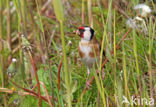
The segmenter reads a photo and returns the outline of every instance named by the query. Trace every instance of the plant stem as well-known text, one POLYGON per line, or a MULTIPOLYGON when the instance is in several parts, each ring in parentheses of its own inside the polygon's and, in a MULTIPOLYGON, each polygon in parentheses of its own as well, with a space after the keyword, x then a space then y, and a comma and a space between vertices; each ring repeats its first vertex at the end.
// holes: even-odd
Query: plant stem
MULTIPOLYGON (((150 90, 150 98, 153 98, 153 92, 152 85, 153 87, 152 81, 152 77, 153 79, 152 74, 152 63, 151 65, 152 61, 151 63, 152 54, 151 56, 152 45, 152 41, 151 37, 152 33, 152 18, 150 18, 149 31, 149 61, 148 68, 149 76, 150 90)), ((153 105, 152 107, 154 107, 153 105)))
POLYGON ((141 82, 140 73, 138 60, 137 49, 136 36, 135 30, 133 30, 133 47, 135 59, 136 68, 138 81, 139 86, 140 98, 141 98, 142 94, 141 96, 142 91, 141 82))
POLYGON ((3 10, 2 5, 2 0, 0 0, 0 74, 1 78, 0 76, 1 80, 2 83, 0 84, 3 84, 3 69, 2 71, 3 67, 2 64, 3 66, 2 61, 3 63, 2 59, 3 59, 1 54, 2 48, 2 41, 1 43, 2 37, 2 29, 3 31, 2 26, 3 26, 2 23, 2 8, 3 10))
MULTIPOLYGON (((114 95, 115 95, 115 99, 117 99, 117 90, 116 90, 117 89, 117 78, 116 78, 116 35, 115 35, 116 32, 115 32, 115 11, 114 11, 114 64, 113 64, 114 66, 113 66, 113 70, 114 72, 113 73, 114 73, 114 91, 115 91, 114 95)), ((116 100, 115 103, 118 104, 116 100)), ((108 28, 111 29, 109 28, 109 24, 108 24, 108 28)), ((109 17, 111 17, 110 15, 109 17)), ((110 32, 110 33, 112 33, 110 32)), ((111 31, 111 30, 110 30, 111 31)), ((111 38, 111 37, 110 37, 111 38)), ((110 40, 111 40, 111 39, 110 40)))
POLYGON ((67 97, 68 107, 71 107, 71 103, 70 92, 70 74, 68 70, 67 59, 65 47, 65 40, 64 35, 63 22, 62 20, 58 21, 60 22, 61 36, 62 45, 63 51, 63 56, 64 62, 63 60, 64 64, 65 78, 65 83, 67 87, 67 97))
POLYGON ((30 51, 29 50, 29 55, 32 66, 35 73, 36 81, 37 81, 38 91, 39 101, 39 105, 38 106, 40 107, 41 105, 41 95, 40 88, 40 84, 37 73, 37 69, 36 69, 34 61, 30 51))
POLYGON ((64 56, 62 56, 59 66, 58 72, 57 75, 57 83, 58 91, 59 91, 61 87, 60 84, 60 74, 62 65, 63 57, 64 56))
MULTIPOLYGON (((14 82, 15 81, 10 80, 12 84, 13 84, 17 87, 23 90, 32 94, 37 97, 39 97, 39 94, 38 94, 33 91, 22 87, 14 82)), ((43 96, 40 97, 45 101, 48 102, 48 100, 43 96)))
POLYGON ((92 0, 87 0, 88 6, 88 18, 89 24, 93 29, 93 23, 92 10, 92 0))
MULTIPOLYGON (((0 76, 2 84, 2 89, 5 85, 5 71, 4 73, 5 64, 3 63, 4 61, 4 59, 1 53, 3 48, 3 44, 0 40, 0 76)), ((4 1, 2 0, 0 0, 0 38, 2 41, 3 30, 2 26, 3 28, 2 19, 2 15, 3 7, 4 3, 3 5, 4 1)), ((7 104, 6 95, 4 92, 3 96, 4 106, 7 107, 7 104)))
POLYGON ((11 28, 10 23, 10 0, 7 0, 7 39, 9 46, 10 50, 11 48, 11 36, 10 31, 11 33, 10 26, 11 28))
POLYGON ((82 7, 81 13, 82 11, 81 16, 82 20, 82 24, 85 24, 85 12, 84 14, 85 8, 85 0, 82 0, 82 5, 81 3, 82 7))

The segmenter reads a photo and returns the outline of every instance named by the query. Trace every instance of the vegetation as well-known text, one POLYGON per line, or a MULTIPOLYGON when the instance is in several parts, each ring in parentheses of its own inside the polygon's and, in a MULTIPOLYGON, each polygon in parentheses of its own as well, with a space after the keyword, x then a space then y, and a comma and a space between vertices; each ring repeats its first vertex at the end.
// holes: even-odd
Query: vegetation
POLYGON ((154 107, 156 91, 156 17, 156 4, 155 0, 131 0, 131 2, 128 0, 0 0, 0 107, 10 107, 14 106, 27 107, 50 107, 80 107, 103 107, 116 106, 120 107, 125 106, 139 106, 143 105, 144 107, 148 105, 154 107), (80 40, 80 37, 73 33, 79 27, 86 25, 94 28, 96 33, 96 38, 102 43, 101 50, 100 63, 98 69, 92 68, 89 81, 91 85, 89 89, 86 86, 87 70, 86 66, 82 63, 78 53, 78 44, 80 40), (152 11, 147 13, 147 16, 142 17, 142 10, 137 10, 133 8, 139 3, 143 3, 150 7, 152 11), (104 50, 107 55, 103 56, 103 50, 104 50), (124 102, 126 98, 129 102, 124 102), (96 73, 97 69, 99 73, 96 73))

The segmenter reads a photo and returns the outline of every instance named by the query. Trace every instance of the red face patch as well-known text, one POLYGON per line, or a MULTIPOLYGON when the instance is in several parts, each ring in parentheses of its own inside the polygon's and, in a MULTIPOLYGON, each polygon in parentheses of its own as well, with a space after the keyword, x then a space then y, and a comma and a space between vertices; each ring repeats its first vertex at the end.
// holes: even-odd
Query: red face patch
POLYGON ((79 29, 84 30, 84 29, 83 25, 82 27, 79 27, 79 29))
POLYGON ((84 34, 84 27, 79 27, 79 33, 81 34, 79 34, 82 39, 84 36, 83 32, 84 34))
POLYGON ((83 30, 85 28, 83 26, 78 28, 81 29, 83 30))
POLYGON ((82 34, 79 36, 82 38, 85 36, 82 34))

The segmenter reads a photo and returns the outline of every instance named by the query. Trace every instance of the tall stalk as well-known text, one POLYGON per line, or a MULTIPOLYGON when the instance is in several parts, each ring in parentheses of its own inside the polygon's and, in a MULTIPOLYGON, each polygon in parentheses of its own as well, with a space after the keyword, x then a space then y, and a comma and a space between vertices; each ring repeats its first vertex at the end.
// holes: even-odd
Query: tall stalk
POLYGON ((140 99, 141 97, 142 89, 141 84, 140 73, 138 59, 137 48, 136 37, 136 33, 134 29, 133 32, 133 47, 135 59, 135 64, 136 68, 137 76, 139 87, 139 93, 140 91, 139 95, 140 93, 140 99))
POLYGON ((100 64, 98 68, 99 74, 99 80, 96 73, 93 74, 95 74, 95 78, 98 89, 99 92, 103 102, 103 105, 106 106, 106 102, 105 93, 104 94, 105 91, 103 86, 102 77, 102 72, 101 74, 102 66, 103 53, 104 49, 104 43, 106 35, 106 28, 104 20, 104 18, 102 10, 100 3, 100 2, 101 1, 97 0, 98 5, 100 10, 102 22, 103 24, 103 31, 104 29, 102 37, 102 42, 100 56, 100 64))
POLYGON ((63 52, 63 58, 64 56, 63 60, 64 66, 65 78, 65 82, 67 95, 67 99, 68 107, 69 107, 73 106, 71 104, 71 95, 72 97, 70 90, 70 72, 68 70, 67 56, 66 55, 65 43, 64 30, 63 23, 65 19, 64 17, 64 13, 63 6, 61 0, 53 0, 53 3, 52 1, 54 9, 56 17, 60 24, 61 37, 63 52))
POLYGON ((11 48, 11 32, 10 19, 10 0, 7 0, 7 39, 9 46, 10 50, 11 48))
POLYGON ((85 0, 82 0, 82 5, 81 3, 82 7, 81 6, 82 10, 81 8, 81 14, 82 24, 85 24, 85 0))
POLYGON ((136 38, 136 34, 134 29, 133 32, 133 45, 134 53, 136 64, 136 70, 139 77, 140 74, 139 65, 138 60, 137 49, 136 38))
MULTIPOLYGON (((152 63, 151 65, 152 61, 151 63, 152 57, 152 53, 151 55, 152 51, 152 40, 153 42, 152 37, 152 18, 150 18, 149 31, 149 61, 148 68, 149 76, 150 90, 150 98, 153 98, 153 92, 152 85, 153 87, 152 78, 153 78, 152 75, 152 63)), ((152 105, 152 107, 153 107, 153 106, 152 105)))
POLYGON ((3 0, 0 0, 0 76, 2 84, 1 82, 2 85, 3 83, 3 69, 2 71, 3 67, 2 64, 3 66, 2 62, 3 64, 3 58, 1 54, 2 50, 2 41, 1 43, 2 37, 2 29, 3 31, 2 26, 3 26, 2 23, 2 11, 3 7, 2 9, 3 4, 3 0))
POLYGON ((40 52, 45 54, 43 54, 42 55, 42 56, 44 59, 43 63, 44 61, 45 63, 45 55, 47 56, 47 49, 45 36, 43 24, 41 15, 39 5, 38 1, 39 2, 38 0, 35 0, 35 2, 37 6, 37 11, 39 19, 40 27, 42 32, 41 37, 38 33, 37 37, 38 39, 41 43, 39 44, 43 44, 45 48, 45 52, 44 53, 42 49, 41 50, 42 52, 40 52), (40 37, 40 41, 39 39, 40 37))
POLYGON ((109 12, 107 18, 108 16, 108 25, 107 23, 108 29, 108 34, 109 44, 108 44, 111 49, 112 45, 112 2, 113 1, 109 0, 109 12))
POLYGON ((87 0, 88 8, 88 18, 89 24, 93 29, 93 22, 92 9, 92 0, 87 0))
POLYGON ((63 26, 63 21, 60 20, 60 24, 61 34, 61 38, 63 50, 63 56, 64 54, 63 58, 64 56, 63 60, 64 59, 63 63, 64 61, 64 65, 65 77, 65 83, 67 87, 67 97, 68 107, 71 107, 71 103, 70 92, 70 74, 68 70, 67 59, 65 45, 64 31, 63 26))
MULTIPOLYGON (((2 26, 3 27, 2 21, 3 23, 2 18, 3 20, 2 16, 3 17, 2 13, 3 11, 4 1, 2 0, 0 0, 0 40, 1 38, 0 43, 0 74, 2 85, 2 87, 5 87, 5 73, 6 75, 5 68, 5 64, 7 64, 3 62, 6 61, 3 59, 6 59, 2 56, 2 52, 1 54, 3 48, 3 44, 1 40, 2 40, 3 30, 2 26)), ((7 102, 6 95, 4 92, 3 95, 4 107, 7 107, 7 102)))
MULTIPOLYGON (((106 31, 107 27, 106 25, 108 24, 109 13, 111 9, 112 5, 111 7, 112 3, 112 0, 109 2, 108 14, 107 15, 106 23, 104 22, 104 18, 103 13, 100 2, 101 1, 97 0, 98 5, 100 10, 101 16, 103 27, 104 33, 103 31, 102 40, 101 50, 100 57, 100 66, 98 68, 99 71, 103 70, 102 69, 103 54, 104 48, 105 39, 107 38, 106 33, 107 29, 106 31)), ((99 73, 101 88, 101 90, 103 94, 101 95, 103 99, 102 98, 104 105, 105 106, 106 106, 106 102, 104 93, 105 91, 104 87, 103 86, 103 82, 101 76, 102 78, 102 76, 101 72, 99 73)))
MULTIPOLYGON (((117 83, 116 78, 117 80, 116 75, 116 37, 115 32, 116 34, 115 29, 115 24, 116 26, 115 20, 116 22, 115 17, 116 19, 115 14, 115 10, 114 13, 114 25, 113 23, 114 27, 114 35, 113 33, 114 37, 114 62, 113 66, 114 76, 114 87, 115 95, 114 93, 115 97, 116 100, 117 96, 116 98, 117 93, 117 89, 116 91, 117 85, 117 83)), ((111 29, 109 28, 108 26, 109 30, 111 29)), ((116 103, 118 104, 117 101, 116 103)), ((109 17, 111 17, 110 15, 109 17)), ((108 25, 109 27, 109 24, 108 25)), ((111 32, 110 31, 110 33, 111 33, 111 32)))
MULTIPOLYGON (((123 40, 122 47, 123 51, 122 62, 124 77, 124 94, 126 98, 128 98, 127 95, 128 88, 127 81, 127 72, 126 63, 126 59, 125 55, 126 57, 125 52, 124 42, 123 40)), ((126 104, 126 106, 127 106, 127 105, 126 104)))
MULTIPOLYGON (((3 26, 2 23, 2 11, 3 7, 2 9, 3 4, 3 0, 0 0, 0 40, 2 39, 2 29, 3 31, 2 26, 3 26)), ((0 41, 0 74, 2 85, 3 83, 3 75, 2 70, 3 72, 2 67, 2 58, 1 54, 2 48, 2 42, 0 41)))

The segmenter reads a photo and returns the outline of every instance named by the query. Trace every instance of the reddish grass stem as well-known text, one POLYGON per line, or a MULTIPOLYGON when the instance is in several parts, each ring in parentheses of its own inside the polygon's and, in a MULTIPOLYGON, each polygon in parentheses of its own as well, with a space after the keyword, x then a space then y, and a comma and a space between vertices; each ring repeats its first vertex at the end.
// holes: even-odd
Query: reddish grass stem
POLYGON ((38 96, 39 100, 39 104, 38 102, 39 106, 38 104, 39 107, 41 106, 41 98, 40 85, 37 73, 37 68, 36 70, 35 64, 30 51, 29 52, 30 60, 34 71, 35 73, 37 83, 38 89, 38 94, 39 98, 38 96))
MULTIPOLYGON (((39 97, 39 95, 33 91, 28 89, 24 88, 17 84, 13 81, 10 80, 12 84, 13 83, 16 87, 20 88, 25 91, 33 94, 37 97, 39 97)), ((46 97, 41 96, 40 95, 41 99, 42 99, 47 102, 49 101, 45 98, 46 97)))
POLYGON ((50 100, 50 97, 46 88, 45 84, 42 82, 40 82, 43 87, 46 94, 47 99, 50 106, 51 107, 53 107, 53 105, 50 100))
POLYGON ((60 74, 62 65, 63 59, 63 55, 59 66, 57 77, 58 81, 57 80, 58 92, 60 89, 60 74))

